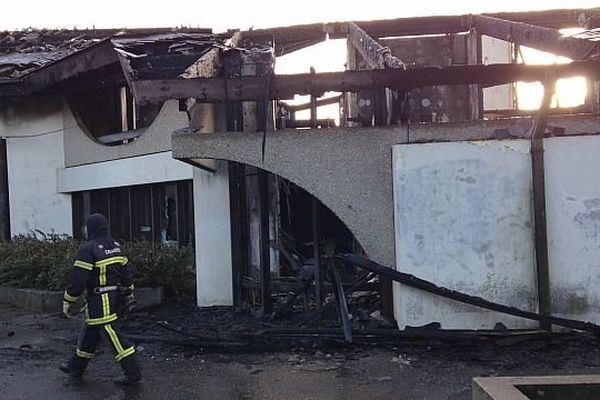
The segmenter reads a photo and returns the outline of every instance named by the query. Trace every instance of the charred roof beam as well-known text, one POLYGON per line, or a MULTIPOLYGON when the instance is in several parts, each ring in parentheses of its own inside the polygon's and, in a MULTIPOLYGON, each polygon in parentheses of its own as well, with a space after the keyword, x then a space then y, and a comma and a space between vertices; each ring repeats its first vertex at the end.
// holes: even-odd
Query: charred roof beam
POLYGON ((590 61, 575 61, 567 64, 551 65, 501 64, 456 66, 442 68, 430 67, 404 70, 396 69, 349 71, 313 74, 275 75, 266 80, 265 76, 231 78, 148 80, 133 81, 134 96, 141 103, 163 101, 169 99, 180 99, 193 98, 203 102, 247 101, 264 100, 267 95, 272 99, 290 99, 296 94, 309 94, 318 95, 328 91, 349 92, 387 87, 395 89, 409 89, 419 87, 443 85, 461 85, 478 84, 486 86, 492 86, 521 81, 541 81, 551 69, 557 78, 584 76, 600 81, 600 62, 590 61), (267 94, 264 89, 268 83, 270 89, 267 94))
POLYGON ((370 36, 354 22, 348 22, 348 35, 347 37, 350 42, 359 52, 372 69, 377 69, 394 68, 405 69, 405 64, 398 58, 393 55, 388 47, 383 46, 370 36))
MULTIPOLYGON (((409 17, 384 20, 362 21, 354 21, 372 37, 379 38, 389 36, 423 35, 430 34, 448 34, 468 31, 469 27, 460 15, 448 15, 444 16, 409 17)), ((276 57, 294 50, 297 45, 303 42, 325 40, 325 32, 331 40, 345 38, 347 33, 346 22, 332 22, 249 30, 243 32, 244 37, 251 39, 264 38, 274 39, 276 46, 276 57)), ((600 8, 591 8, 589 9, 564 9, 540 11, 491 13, 485 15, 497 18, 559 29, 579 26, 583 18, 585 25, 591 27, 600 17, 600 8)))
POLYGON ((511 21, 482 15, 470 15, 466 17, 469 25, 479 33, 502 40, 563 56, 576 60, 600 60, 600 42, 580 38, 573 36, 564 36, 559 30, 551 28, 534 25, 522 22, 511 21))

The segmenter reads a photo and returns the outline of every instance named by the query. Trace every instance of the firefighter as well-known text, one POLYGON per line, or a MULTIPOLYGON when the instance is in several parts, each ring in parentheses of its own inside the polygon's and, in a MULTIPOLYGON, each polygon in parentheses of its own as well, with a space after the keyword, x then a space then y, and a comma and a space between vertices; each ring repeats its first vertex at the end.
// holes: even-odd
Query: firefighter
POLYGON ((63 312, 67 318, 73 318, 76 313, 73 309, 78 297, 86 291, 86 304, 82 310, 85 314, 85 322, 80 331, 75 354, 68 362, 60 366, 60 370, 73 377, 81 378, 101 339, 111 348, 124 373, 124 377, 114 381, 117 385, 129 385, 137 383, 141 380, 141 372, 134 346, 122 336, 116 324, 120 317, 121 310, 133 300, 133 270, 120 246, 108 233, 107 220, 102 214, 93 214, 86 221, 86 241, 81 248, 75 261, 68 285, 64 293, 63 312))

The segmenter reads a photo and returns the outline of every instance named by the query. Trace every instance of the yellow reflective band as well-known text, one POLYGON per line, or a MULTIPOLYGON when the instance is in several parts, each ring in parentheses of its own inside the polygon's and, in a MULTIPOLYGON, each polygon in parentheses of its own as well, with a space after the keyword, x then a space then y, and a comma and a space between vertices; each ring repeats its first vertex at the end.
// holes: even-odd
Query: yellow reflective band
POLYGON ((110 339, 114 346, 117 353, 115 357, 116 361, 120 361, 124 358, 134 353, 135 351, 134 347, 132 346, 127 349, 123 349, 122 345, 119 340, 118 336, 110 324, 108 324, 103 327, 107 332, 110 338, 110 339))
POLYGON ((77 356, 81 357, 82 358, 90 359, 94 356, 92 355, 94 354, 86 352, 79 349, 77 349, 76 352, 77 356))
POLYGON ((74 263, 74 266, 77 267, 87 270, 89 270, 91 271, 93 267, 93 264, 85 262, 80 260, 76 260, 74 263))
POLYGON ((128 289, 133 290, 134 290, 134 284, 133 284, 129 286, 128 289))
POLYGON ((64 295, 64 299, 69 302, 75 302, 77 299, 78 298, 70 295, 69 295, 67 291, 65 289, 64 295))
POLYGON ((106 285, 106 265, 102 265, 98 267, 100 268, 99 283, 101 285, 106 285))
POLYGON ((125 265, 128 261, 127 257, 123 256, 114 256, 116 257, 112 257, 102 260, 98 261, 93 264, 97 267, 101 267, 103 265, 105 266, 118 263, 122 265, 125 265))
POLYGON ((107 332, 116 350, 117 354, 117 356, 122 354, 125 351, 122 346, 120 342, 116 333, 110 324, 108 324, 104 326, 104 328, 107 332))
POLYGON ((89 325, 96 325, 105 324, 113 321, 117 319, 117 314, 112 314, 106 317, 96 318, 87 318, 86 320, 86 324, 89 325))
POLYGON ((116 361, 118 362, 122 360, 124 358, 135 353, 135 350, 133 346, 124 351, 124 352, 115 356, 116 361))
POLYGON ((108 293, 103 293, 101 296, 102 305, 103 313, 103 317, 107 317, 110 313, 109 298, 108 293))

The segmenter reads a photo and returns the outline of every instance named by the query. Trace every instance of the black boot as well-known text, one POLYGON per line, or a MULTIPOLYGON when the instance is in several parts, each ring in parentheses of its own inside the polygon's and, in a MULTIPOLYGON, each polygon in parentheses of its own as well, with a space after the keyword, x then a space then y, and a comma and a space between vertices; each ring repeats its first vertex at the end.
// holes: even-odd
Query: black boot
POLYGON ((114 382, 116 385, 127 386, 133 385, 139 383, 142 378, 141 372, 141 368, 136 355, 134 353, 120 361, 120 364, 124 372, 124 376, 115 380, 114 382))
POLYGON ((88 364, 89 360, 87 359, 76 356, 74 356, 66 363, 64 363, 59 366, 60 370, 70 376, 76 378, 81 378, 88 364))

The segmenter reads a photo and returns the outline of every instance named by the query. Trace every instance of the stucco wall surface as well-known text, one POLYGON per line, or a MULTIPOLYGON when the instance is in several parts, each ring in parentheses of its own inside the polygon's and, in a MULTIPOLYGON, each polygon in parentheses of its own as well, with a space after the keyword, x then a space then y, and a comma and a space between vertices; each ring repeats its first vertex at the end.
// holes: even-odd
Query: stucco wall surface
POLYGON ((26 234, 36 230, 72 235, 71 197, 57 192, 57 171, 64 166, 63 137, 62 131, 41 136, 29 138, 24 137, 7 139, 7 148, 9 191, 9 204, 11 235, 26 234))
POLYGON ((600 323, 600 136, 588 136, 584 137, 558 138, 546 139, 545 150, 547 206, 547 219, 552 311, 557 315, 600 323))
POLYGON ((7 139, 7 155, 9 190, 9 207, 11 235, 29 234, 36 230, 47 232, 71 234, 71 197, 57 192, 57 170, 64 167, 64 160, 62 102, 59 98, 43 97, 29 99, 12 104, 0 111, 0 136, 7 139))
MULTIPOLYGON (((397 269, 444 286, 504 304, 532 311, 537 309, 536 271, 532 224, 531 159, 529 152, 529 141, 523 140, 445 143, 394 146, 394 196, 397 269)), ((546 197, 552 311, 554 315, 600 323, 600 299, 598 293, 600 281, 600 202, 600 136, 580 136, 550 138, 545 141, 546 197)), ((514 328, 535 327, 536 323, 464 305, 398 285, 394 289, 396 318, 400 326, 417 326, 438 320, 444 328, 493 328, 497 321, 514 328)))
MULTIPOLYGON (((531 211, 531 178, 527 140, 402 145, 394 147, 394 179, 396 254, 397 269, 446 287, 533 312, 536 307, 535 271, 533 253, 531 211)), ((399 285, 395 288, 395 315, 400 326, 420 326, 437 320, 445 328, 493 328, 497 321, 512 327, 533 326, 530 322, 464 305, 399 285)))

